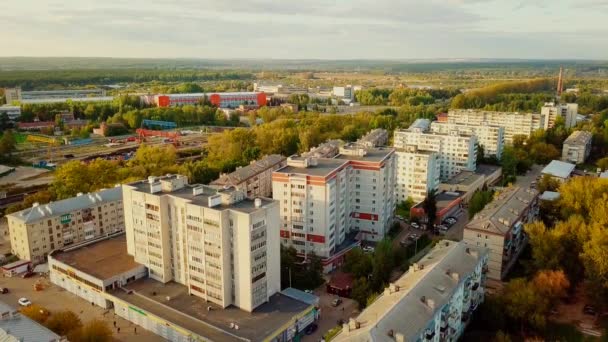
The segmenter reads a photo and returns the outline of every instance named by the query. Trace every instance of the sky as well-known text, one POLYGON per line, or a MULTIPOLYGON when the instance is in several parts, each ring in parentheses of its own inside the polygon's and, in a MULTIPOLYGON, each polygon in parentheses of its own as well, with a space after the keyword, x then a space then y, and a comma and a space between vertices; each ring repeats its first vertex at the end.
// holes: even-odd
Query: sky
POLYGON ((5 0, 0 11, 0 20, 4 32, 0 56, 148 57, 153 58, 262 58, 285 59, 394 59, 471 58, 608 59, 608 0, 298 0, 102 0, 5 0))

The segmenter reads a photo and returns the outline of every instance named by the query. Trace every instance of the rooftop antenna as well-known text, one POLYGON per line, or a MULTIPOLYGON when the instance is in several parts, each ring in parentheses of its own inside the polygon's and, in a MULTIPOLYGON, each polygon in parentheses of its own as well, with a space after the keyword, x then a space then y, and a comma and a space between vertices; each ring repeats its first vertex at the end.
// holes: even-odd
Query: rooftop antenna
POLYGON ((557 88, 557 94, 558 98, 560 97, 563 91, 563 67, 560 66, 560 70, 558 79, 557 88))

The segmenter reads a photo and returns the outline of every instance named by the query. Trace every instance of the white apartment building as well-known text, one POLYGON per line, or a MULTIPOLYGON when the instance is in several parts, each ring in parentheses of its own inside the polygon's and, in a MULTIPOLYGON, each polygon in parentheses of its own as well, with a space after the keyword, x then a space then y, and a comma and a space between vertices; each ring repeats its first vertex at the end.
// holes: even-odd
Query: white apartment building
POLYGON ((414 145, 396 149, 396 169, 395 167, 396 178, 395 195, 397 204, 406 200, 410 197, 417 203, 424 201, 428 193, 437 190, 440 183, 440 159, 439 154, 435 152, 418 150, 414 145))
POLYGON ((62 248, 103 236, 110 235, 124 230, 122 190, 118 187, 88 194, 80 194, 75 197, 42 205, 35 204, 30 208, 7 215, 11 242, 11 252, 23 260, 28 260, 35 264, 44 263, 47 256, 52 250, 62 248))
POLYGON ((574 131, 564 142, 562 152, 562 160, 567 162, 571 162, 577 164, 584 163, 589 156, 591 151, 592 135, 590 132, 584 131, 574 131))
POLYGON ((505 144, 512 144, 514 135, 523 135, 528 136, 536 130, 544 128, 544 121, 542 115, 538 113, 499 112, 493 111, 466 109, 456 109, 448 111, 448 123, 456 124, 460 124, 472 126, 480 126, 485 123, 487 125, 504 127, 504 140, 505 144))
POLYGON ((275 201, 259 198, 247 199, 244 192, 232 188, 221 189, 195 184, 188 184, 187 177, 179 175, 168 175, 161 177, 151 177, 146 181, 140 181, 123 186, 124 211, 128 253, 134 256, 135 261, 148 267, 150 278, 165 283, 172 281, 185 285, 191 295, 197 296, 224 308, 233 305, 249 312, 268 301, 269 297, 280 290, 279 206, 275 201))
POLYGON ((453 130, 448 133, 438 133, 426 132, 420 127, 410 127, 409 129, 395 130, 394 137, 394 146, 398 149, 404 149, 408 146, 416 146, 418 151, 424 151, 435 152, 439 155, 440 161, 440 180, 446 180, 464 170, 474 171, 476 167, 476 148, 477 140, 476 136, 462 135, 457 131, 453 130))
POLYGON ((442 240, 419 261, 411 266, 409 271, 396 281, 392 283, 367 307, 356 317, 349 320, 334 340, 335 342, 405 341, 458 341, 469 323, 472 314, 485 299, 485 285, 488 257, 488 249, 481 247, 469 246, 461 242, 442 240))
POLYGON ((369 132, 358 140, 357 139, 357 144, 362 145, 365 147, 373 147, 386 146, 388 143, 388 131, 384 129, 378 128, 369 132))
POLYGON ((234 187, 238 190, 245 192, 246 196, 250 198, 261 197, 272 197, 272 172, 286 165, 286 158, 277 154, 266 156, 259 160, 253 161, 247 166, 238 168, 233 172, 229 174, 223 174, 218 179, 211 182, 211 185, 234 187))
POLYGON ((351 233, 360 235, 361 240, 380 241, 389 230, 395 205, 394 194, 394 150, 390 148, 364 148, 354 143, 340 149, 340 154, 333 159, 293 156, 288 158, 287 166, 273 173, 273 198, 279 201, 281 208, 281 244, 295 247, 300 254, 305 256, 309 253, 313 253, 324 258, 325 269, 330 270, 341 262, 341 258, 351 244, 349 244, 351 233))
POLYGON ((0 117, 2 114, 6 114, 9 119, 9 120, 13 121, 21 116, 21 107, 19 106, 2 105, 1 107, 0 105, 0 117))
POLYGON ((524 224, 535 220, 538 214, 538 192, 534 189, 522 188, 515 186, 503 189, 483 210, 476 214, 473 218, 465 227, 463 235, 463 241, 472 247, 484 247, 490 249, 488 265, 489 269, 488 278, 500 281, 505 277, 515 263, 527 243, 527 237, 523 228, 524 224))
POLYGON ((551 102, 547 102, 549 103, 545 103, 541 109, 541 114, 543 118, 543 125, 544 129, 548 129, 554 127, 557 118, 560 117, 564 119, 565 127, 570 128, 576 126, 577 122, 578 108, 578 104, 574 103, 562 104, 551 102))
POLYGON ((334 86, 332 91, 332 95, 339 98, 351 100, 354 100, 356 91, 360 90, 363 88, 361 86, 357 86, 347 85, 348 86, 344 86, 340 87, 334 86))
POLYGON ((431 132, 448 134, 451 131, 456 131, 461 135, 476 135, 478 142, 483 148, 485 157, 495 157, 500 160, 504 146, 504 127, 498 126, 493 126, 483 123, 480 125, 472 125, 449 123, 432 122, 430 128, 431 132))

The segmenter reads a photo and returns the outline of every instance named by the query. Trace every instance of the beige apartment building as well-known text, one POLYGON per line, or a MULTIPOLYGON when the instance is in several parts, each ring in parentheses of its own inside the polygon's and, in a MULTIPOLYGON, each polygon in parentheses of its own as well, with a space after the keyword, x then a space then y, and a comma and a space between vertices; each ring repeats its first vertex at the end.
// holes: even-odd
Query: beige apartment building
POLYGON ((286 165, 286 158, 277 154, 269 155, 259 160, 253 161, 247 166, 238 168, 233 172, 229 174, 223 174, 216 180, 209 183, 212 185, 233 187, 240 191, 244 192, 248 198, 263 197, 272 197, 272 173, 278 169, 286 165))
POLYGON ((564 142, 562 152, 562 161, 578 164, 584 163, 589 156, 591 151, 592 135, 590 132, 584 131, 574 131, 564 142))
POLYGON ((576 126, 577 122, 578 108, 578 104, 574 103, 563 104, 551 102, 547 102, 549 103, 545 103, 541 109, 541 114, 543 118, 543 125, 544 129, 548 129, 554 127, 556 122, 557 118, 560 117, 564 120, 564 124, 566 128, 570 128, 576 126))
POLYGON ((268 301, 271 296, 280 290, 279 204, 275 201, 261 198, 249 199, 244 192, 231 188, 217 188, 196 184, 188 184, 187 177, 179 175, 168 175, 161 177, 151 177, 147 180, 123 185, 125 225, 128 253, 134 256, 135 262, 145 265, 148 269, 150 278, 163 283, 174 281, 187 286, 189 294, 199 297, 223 307, 232 305, 249 312, 268 301))
POLYGON ((507 275, 527 243, 527 237, 523 228, 524 224, 535 220, 538 215, 538 192, 534 189, 513 186, 502 190, 483 210, 476 214, 470 222, 465 226, 463 241, 470 245, 488 248, 490 251, 488 265, 488 278, 500 281, 507 275))
POLYGON ((99 237, 113 234, 124 230, 122 190, 118 187, 87 194, 80 194, 75 197, 42 205, 35 204, 30 208, 7 215, 8 220, 12 253, 23 260, 28 260, 35 264, 44 263, 48 254, 54 250, 87 241, 99 237))
POLYGON ((437 190, 440 183, 440 158, 438 153, 434 152, 419 150, 415 144, 401 148, 397 148, 395 153, 396 157, 396 169, 395 167, 396 179, 395 194, 397 203, 405 201, 411 196, 415 204, 424 201, 428 193, 437 190))
POLYGON ((499 112, 493 111, 466 109, 457 109, 448 111, 448 117, 447 122, 451 124, 459 124, 471 126, 480 126, 484 125, 504 127, 504 140, 505 144, 512 144, 513 136, 518 135, 523 135, 528 136, 536 130, 543 129, 545 125, 543 117, 540 113, 499 112))
POLYGON ((379 128, 373 130, 369 132, 358 140, 356 144, 362 145, 370 148, 375 147, 386 146, 388 143, 388 131, 384 129, 379 128))

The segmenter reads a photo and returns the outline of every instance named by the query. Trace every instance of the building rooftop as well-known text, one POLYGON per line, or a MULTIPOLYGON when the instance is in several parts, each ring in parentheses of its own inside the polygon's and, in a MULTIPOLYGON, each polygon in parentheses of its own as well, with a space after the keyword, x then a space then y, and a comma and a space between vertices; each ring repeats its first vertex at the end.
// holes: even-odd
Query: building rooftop
POLYGON ((286 157, 276 154, 266 156, 260 160, 254 161, 249 165, 240 168, 229 174, 224 174, 218 179, 210 183, 213 185, 230 185, 234 186, 253 177, 286 160, 286 157))
POLYGON ((592 134, 590 132, 584 131, 574 131, 564 142, 564 144, 573 145, 586 145, 590 142, 592 138, 592 134))
POLYGON ((253 212, 259 209, 256 205, 256 201, 259 201, 261 207, 272 204, 273 200, 264 198, 248 199, 245 193, 237 190, 233 187, 224 188, 209 186, 198 184, 187 184, 187 178, 181 175, 170 174, 160 177, 151 177, 147 180, 141 180, 124 186, 134 187, 139 192, 155 194, 159 196, 168 195, 178 197, 189 201, 193 204, 204 207, 220 210, 225 210, 230 209, 242 212, 249 213, 253 212), (157 186, 157 190, 153 190, 153 184, 157 186))
POLYGON ((302 156, 307 157, 307 156, 319 158, 332 158, 337 155, 339 151, 339 147, 345 143, 340 140, 329 140, 316 147, 310 149, 310 151, 302 154, 302 156))
POLYGON ((608 179, 608 170, 606 171, 605 171, 601 173, 600 172, 599 178, 606 179, 608 179))
POLYGON ((559 199, 560 197, 560 193, 558 192, 550 191, 546 191, 538 198, 541 200, 550 201, 554 201, 559 199))
POLYGON ((450 179, 444 182, 445 184, 469 186, 477 182, 481 179, 485 177, 484 175, 475 172, 469 171, 464 170, 459 173, 450 179))
POLYGON ((262 92, 211 92, 209 93, 186 93, 164 94, 157 94, 157 96, 167 96, 176 98, 181 97, 198 97, 209 96, 214 94, 225 95, 223 96, 229 95, 227 96, 236 95, 256 95, 262 92))
POLYGON ((20 100, 20 103, 25 104, 51 103, 60 103, 67 102, 67 100, 71 100, 73 102, 109 102, 114 100, 114 97, 110 96, 105 96, 101 97, 79 97, 67 98, 69 97, 63 98, 46 98, 24 99, 20 100))
POLYGON ((382 146, 386 144, 386 140, 388 139, 388 131, 384 129, 378 128, 369 132, 358 140, 357 143, 367 144, 374 147, 378 146, 382 146))
MULTIPOLYGON (((333 172, 337 170, 348 163, 348 161, 339 159, 319 158, 315 158, 311 159, 317 163, 310 164, 306 167, 302 166, 296 166, 288 165, 274 172, 277 173, 306 175, 311 176, 318 176, 322 177, 329 176, 333 172)), ((305 157, 293 156, 289 158, 297 161, 305 159, 305 157)))
POLYGON ((352 341, 356 342, 383 341, 391 342, 395 341, 394 337, 389 336, 388 332, 392 330, 394 334, 402 334, 405 341, 417 341, 419 335, 423 333, 432 317, 448 302, 456 288, 465 277, 473 272, 481 260, 487 253, 487 248, 469 246, 461 242, 442 240, 419 261, 410 267, 410 270, 395 282, 396 287, 383 293, 354 320, 360 324, 360 328, 348 332, 344 330, 336 337, 335 341, 352 341))
POLYGON ((475 173, 480 174, 481 174, 487 177, 492 175, 497 171, 502 169, 501 167, 496 165, 482 164, 477 164, 476 170, 475 173))
POLYGON ((569 163, 556 160, 553 160, 543 169, 541 173, 564 179, 568 178, 575 168, 574 164, 569 163))
POLYGON ((418 118, 420 119, 416 119, 409 127, 408 130, 411 130, 415 128, 419 128, 420 129, 424 132, 424 131, 428 131, 428 130, 430 126, 431 122, 429 119, 418 118))
POLYGON ((514 224, 519 220, 521 213, 530 206, 531 202, 538 196, 538 192, 534 189, 512 186, 503 190, 496 195, 492 202, 488 203, 483 210, 476 214, 470 222, 466 225, 465 229, 472 229, 486 231, 500 235, 506 235, 514 224))
POLYGON ((62 341, 61 337, 35 321, 21 314, 14 308, 0 301, 0 341, 41 342, 62 341))
POLYGON ((51 255, 52 258, 84 273, 88 274, 100 280, 105 280, 143 266, 135 262, 133 257, 127 253, 127 246, 125 234, 121 234, 117 236, 103 239, 87 245, 80 244, 67 249, 53 251, 51 255))
POLYGON ((366 147, 361 146, 355 143, 350 144, 346 144, 343 148, 340 148, 340 154, 334 158, 337 159, 359 161, 374 162, 378 163, 383 161, 396 151, 391 147, 376 147, 372 148, 366 147))
POLYGON ((166 284, 147 278, 138 280, 124 287, 128 290, 132 290, 131 295, 123 290, 114 290, 112 294, 128 303, 162 318, 194 333, 214 341, 261 341, 272 335, 295 318, 307 312, 312 306, 287 296, 279 293, 272 296, 268 302, 256 308, 253 312, 249 313, 232 306, 224 309, 195 296, 190 296, 186 286, 172 282, 166 284), (231 328, 231 323, 238 324, 238 330, 231 328))
POLYGON ((122 191, 120 187, 115 188, 103 190, 93 193, 85 194, 67 199, 36 206, 17 212, 7 215, 7 217, 18 220, 27 224, 33 222, 48 218, 70 213, 74 211, 101 205, 100 204, 122 200, 122 191))

